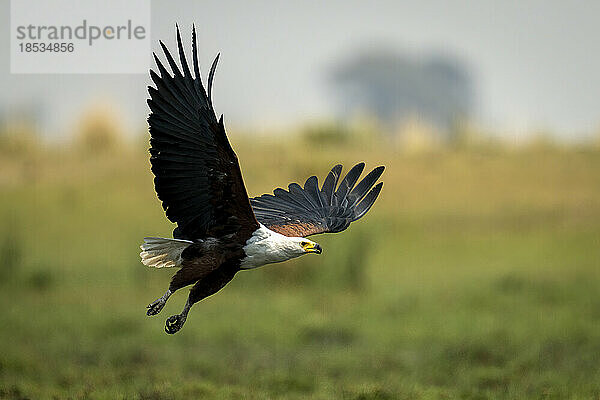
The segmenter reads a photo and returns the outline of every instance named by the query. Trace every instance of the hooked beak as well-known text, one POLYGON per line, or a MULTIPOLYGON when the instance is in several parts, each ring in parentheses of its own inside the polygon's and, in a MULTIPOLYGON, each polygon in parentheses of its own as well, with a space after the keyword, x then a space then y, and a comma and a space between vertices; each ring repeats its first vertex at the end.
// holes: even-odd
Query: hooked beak
POLYGON ((305 251, 308 253, 313 253, 320 254, 322 253, 322 249, 320 245, 316 243, 313 245, 305 248, 305 251))

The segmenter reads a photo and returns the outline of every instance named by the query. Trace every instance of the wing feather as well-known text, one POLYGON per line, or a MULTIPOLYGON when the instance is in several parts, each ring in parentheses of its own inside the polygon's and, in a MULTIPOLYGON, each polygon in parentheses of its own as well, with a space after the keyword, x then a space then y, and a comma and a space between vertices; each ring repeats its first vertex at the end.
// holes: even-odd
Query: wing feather
MULTIPOLYGON (((258 226, 246 192, 237 158, 226 136, 222 117, 218 120, 201 81, 198 59, 195 26, 192 31, 192 55, 195 78, 191 73, 184 51, 180 33, 177 26, 177 44, 180 68, 164 43, 159 42, 172 73, 168 72, 158 57, 154 54, 158 72, 151 71, 150 75, 155 86, 148 89, 150 97, 148 102, 151 112, 148 119, 151 137, 150 159, 155 177, 154 181, 155 189, 168 218, 177 225, 173 236, 182 239, 196 239, 227 234, 235 234, 247 238, 258 226)), ((214 74, 214 63, 209 78, 211 87, 214 74)))
POLYGON ((382 174, 384 170, 384 167, 380 166, 371 171, 359 184, 354 187, 354 188, 348 196, 349 207, 355 207, 367 194, 370 188, 372 187, 382 174))
POLYGON ((341 164, 337 164, 339 165, 334 166, 327 176, 323 184, 322 191, 325 197, 326 204, 331 205, 333 202, 333 198, 335 189, 343 168, 341 164))
POLYGON ((212 87, 215 71, 216 73, 216 69, 220 56, 220 52, 215 58, 213 62, 209 73, 208 84, 208 100, 212 107, 212 96, 211 98, 212 92, 212 87))
POLYGON ((303 187, 296 183, 291 183, 288 187, 288 191, 278 188, 274 190, 273 195, 267 194, 250 199, 252 207, 258 221, 272 230, 288 236, 306 236, 322 233, 333 233, 345 230, 352 222, 357 220, 366 214, 375 202, 382 188, 382 182, 373 187, 383 172, 384 166, 377 167, 357 184, 364 169, 364 163, 359 163, 350 170, 338 185, 342 170, 342 165, 333 166, 326 178, 320 191, 318 187, 318 179, 315 175, 307 179, 303 187))
POLYGON ((364 169, 365 163, 359 163, 352 168, 346 175, 340 184, 338 188, 335 193, 335 197, 336 197, 339 205, 343 205, 347 195, 354 186, 362 173, 364 169))
MULTIPOLYGON (((179 59, 183 69, 184 75, 187 78, 191 78, 191 73, 187 61, 183 47, 180 33, 178 25, 176 25, 177 31, 176 35, 179 55, 179 59)), ((189 89, 195 90, 193 85, 193 81, 187 79, 183 82, 185 82, 189 89)))
MULTIPOLYGON (((304 185, 304 192, 308 195, 312 202, 316 210, 322 211, 320 210, 325 207, 325 205, 321 196, 318 186, 318 178, 313 175, 307 179, 304 185)), ((319 214, 322 215, 322 213, 319 214)))
POLYGON ((361 202, 357 205, 355 210, 357 219, 362 217, 371 208, 378 196, 383 186, 383 183, 379 183, 379 184, 375 186, 361 202))

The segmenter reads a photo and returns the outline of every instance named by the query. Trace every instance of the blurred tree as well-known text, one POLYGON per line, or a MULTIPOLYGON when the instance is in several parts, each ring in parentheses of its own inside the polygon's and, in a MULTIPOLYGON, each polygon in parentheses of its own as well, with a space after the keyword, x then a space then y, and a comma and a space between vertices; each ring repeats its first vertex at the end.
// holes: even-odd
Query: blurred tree
POLYGON ((413 58, 384 49, 372 49, 358 54, 349 60, 345 60, 337 64, 330 75, 330 83, 339 101, 339 108, 344 119, 360 112, 371 113, 385 125, 389 133, 394 132, 398 125, 416 116, 434 125, 448 137, 455 120, 468 118, 472 110, 473 96, 471 75, 465 66, 453 58, 443 55, 435 55, 423 60, 413 58))
POLYGON ((334 123, 320 122, 322 123, 314 123, 304 127, 301 133, 303 138, 309 143, 318 143, 322 145, 338 145, 344 143, 349 139, 350 133, 343 125, 334 123))

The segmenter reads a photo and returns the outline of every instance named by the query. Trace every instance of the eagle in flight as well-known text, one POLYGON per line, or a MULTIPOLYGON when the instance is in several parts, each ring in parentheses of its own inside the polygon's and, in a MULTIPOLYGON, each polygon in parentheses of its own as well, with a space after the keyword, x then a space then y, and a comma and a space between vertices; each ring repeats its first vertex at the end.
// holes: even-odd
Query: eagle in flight
POLYGON ((154 53, 158 73, 150 70, 150 76, 156 87, 149 87, 149 107, 150 155, 155 189, 169 220, 177 225, 173 232, 173 238, 145 237, 140 255, 144 265, 157 268, 177 267, 165 294, 147 306, 147 316, 156 315, 162 310, 168 299, 176 290, 193 284, 182 313, 168 317, 164 331, 172 335, 181 329, 193 304, 219 291, 241 270, 251 269, 267 264, 285 261, 309 253, 322 253, 321 246, 305 237, 316 234, 340 232, 367 213, 380 193, 383 183, 375 184, 383 172, 384 166, 376 167, 357 184, 365 163, 356 164, 340 181, 342 165, 333 166, 320 188, 316 176, 309 177, 303 186, 293 182, 286 190, 278 188, 271 194, 248 198, 237 157, 226 136, 222 116, 217 120, 211 100, 212 83, 219 56, 213 61, 208 77, 207 92, 202 83, 199 68, 195 26, 192 31, 192 56, 194 75, 190 72, 177 26, 177 42, 181 70, 161 40, 160 44, 173 75, 171 75, 154 53))

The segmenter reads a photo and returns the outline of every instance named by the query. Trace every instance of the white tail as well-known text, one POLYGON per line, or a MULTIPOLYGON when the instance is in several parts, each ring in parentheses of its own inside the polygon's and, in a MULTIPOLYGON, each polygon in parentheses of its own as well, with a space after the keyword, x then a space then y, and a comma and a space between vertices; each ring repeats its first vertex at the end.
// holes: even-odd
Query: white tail
POLYGON ((139 247, 143 250, 140 254, 143 264, 150 267, 159 268, 167 268, 180 266, 182 261, 181 254, 193 242, 187 240, 151 237, 144 237, 144 243, 139 247))

